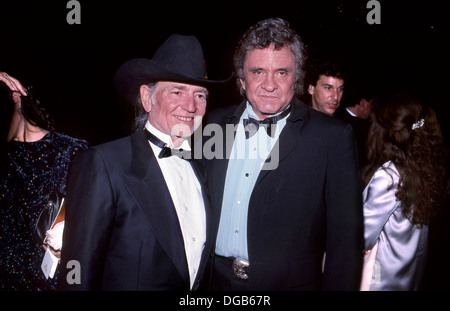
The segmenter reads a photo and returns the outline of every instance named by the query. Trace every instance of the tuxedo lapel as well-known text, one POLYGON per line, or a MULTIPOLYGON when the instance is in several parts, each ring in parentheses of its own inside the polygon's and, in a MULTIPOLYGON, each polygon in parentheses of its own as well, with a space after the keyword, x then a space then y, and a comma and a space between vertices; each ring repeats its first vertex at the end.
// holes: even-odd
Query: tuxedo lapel
MULTIPOLYGON (((293 99, 291 107, 291 114, 288 118, 285 126, 260 173, 256 182, 255 188, 263 178, 278 166, 299 144, 301 140, 301 131, 305 125, 309 122, 310 117, 310 112, 307 106, 297 99, 293 99)), ((215 196, 214 206, 221 206, 230 153, 231 150, 226 150, 226 136, 231 134, 226 132, 226 125, 230 124, 235 126, 239 122, 240 118, 246 107, 246 101, 244 101, 235 110, 224 115, 221 121, 222 131, 228 135, 223 135, 224 156, 224 160, 217 161, 216 165, 211 168, 215 170, 208 175, 216 177, 220 182, 215 183, 216 187, 214 189, 215 196)))
MULTIPOLYGON (((223 153, 213 159, 214 165, 208 166, 208 176, 214 176, 214 180, 209 180, 208 182, 209 186, 213 185, 210 190, 213 193, 212 198, 213 202, 212 203, 214 209, 218 210, 219 216, 222 203, 226 174, 227 170, 232 147, 234 142, 236 131, 227 130, 227 125, 235 128, 239 121, 242 114, 245 109, 246 102, 244 101, 241 105, 232 107, 230 107, 228 112, 216 120, 209 123, 217 122, 220 125, 222 132, 218 139, 221 139, 223 153), (229 135, 234 135, 233 139, 230 139, 229 135), (232 144, 227 143, 229 139, 232 144)), ((219 135, 216 133, 217 135, 210 139, 215 139, 219 135)))
POLYGON ((304 126, 309 120, 310 116, 307 107, 299 101, 294 99, 292 105, 291 115, 288 117, 287 122, 274 146, 271 151, 260 173, 256 182, 255 187, 272 171, 276 169, 281 162, 300 144, 301 138, 301 131, 304 126))
POLYGON ((144 215, 149 225, 157 238, 169 257, 177 268, 182 278, 189 282, 189 275, 183 239, 178 219, 174 205, 162 173, 155 157, 143 133, 139 132, 132 136, 133 159, 130 169, 130 173, 124 177, 129 191, 144 215))

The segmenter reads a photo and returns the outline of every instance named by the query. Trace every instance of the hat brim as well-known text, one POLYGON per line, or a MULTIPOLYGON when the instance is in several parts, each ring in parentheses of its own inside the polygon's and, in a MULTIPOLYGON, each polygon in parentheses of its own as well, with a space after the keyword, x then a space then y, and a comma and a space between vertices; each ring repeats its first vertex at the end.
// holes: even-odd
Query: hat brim
POLYGON ((140 86, 154 82, 163 81, 177 82, 196 85, 199 85, 207 87, 228 82, 232 79, 232 76, 224 80, 211 80, 206 78, 192 77, 169 71, 161 67, 150 59, 140 58, 127 61, 121 66, 119 68, 114 77, 114 84, 117 91, 126 99, 132 101, 136 100, 139 93, 140 86))

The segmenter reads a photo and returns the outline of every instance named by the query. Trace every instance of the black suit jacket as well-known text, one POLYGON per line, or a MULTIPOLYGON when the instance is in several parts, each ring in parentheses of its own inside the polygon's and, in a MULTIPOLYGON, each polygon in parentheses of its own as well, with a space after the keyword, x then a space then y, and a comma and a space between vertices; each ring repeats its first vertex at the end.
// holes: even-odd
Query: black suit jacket
POLYGON ((366 152, 367 138, 369 127, 369 121, 361 118, 352 116, 344 107, 337 109, 335 115, 336 117, 351 125, 354 131, 355 137, 357 142, 359 166, 362 168, 368 163, 367 158, 366 152))
MULTIPOLYGON (((248 213, 248 220, 249 288, 253 290, 358 290, 362 264, 363 240, 362 191, 357 161, 357 154, 352 128, 339 120, 314 110, 298 100, 293 100, 291 113, 277 143, 279 152, 270 156, 278 159, 278 168, 271 170, 262 170, 251 195, 248 213), (323 274, 321 262, 326 251, 326 259, 323 274)), ((228 160, 215 159, 204 161, 207 171, 209 189, 216 215, 220 215, 228 160)), ((245 108, 245 101, 239 107, 229 107, 213 113, 208 117, 208 123, 217 123, 223 128, 228 124, 237 124, 245 108)), ((215 227, 217 232, 219 219, 217 217, 215 227)))
MULTIPOLYGON (((69 290, 189 290, 190 286, 189 275, 183 239, 176 212, 172 200, 161 171, 143 131, 138 131, 130 136, 88 149, 74 160, 68 183, 65 229, 63 239, 61 270, 58 282, 60 289, 69 290), (80 284, 68 284, 66 278, 74 281, 76 272, 71 264, 65 267, 73 259, 80 263, 81 273, 80 284)), ((211 233, 207 231, 207 240, 194 289, 198 287, 212 246, 211 233)), ((211 230, 211 210, 209 200, 204 192, 206 212, 207 230, 211 230)), ((194 163, 193 167, 203 187, 204 177, 194 163)))

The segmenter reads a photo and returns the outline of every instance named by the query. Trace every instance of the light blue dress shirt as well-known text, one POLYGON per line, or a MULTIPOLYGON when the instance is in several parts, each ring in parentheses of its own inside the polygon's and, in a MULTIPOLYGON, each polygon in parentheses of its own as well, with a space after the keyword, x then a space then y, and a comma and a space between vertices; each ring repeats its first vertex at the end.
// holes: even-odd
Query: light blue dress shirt
POLYGON ((247 224, 248 208, 251 195, 259 174, 266 160, 286 123, 287 116, 278 121, 274 137, 267 135, 266 130, 261 126, 256 134, 248 139, 245 138, 245 133, 243 123, 243 119, 250 117, 259 120, 251 106, 247 101, 247 106, 238 124, 235 140, 232 148, 228 165, 224 189, 220 221, 215 250, 216 254, 227 257, 237 257, 248 260, 247 233, 247 224))

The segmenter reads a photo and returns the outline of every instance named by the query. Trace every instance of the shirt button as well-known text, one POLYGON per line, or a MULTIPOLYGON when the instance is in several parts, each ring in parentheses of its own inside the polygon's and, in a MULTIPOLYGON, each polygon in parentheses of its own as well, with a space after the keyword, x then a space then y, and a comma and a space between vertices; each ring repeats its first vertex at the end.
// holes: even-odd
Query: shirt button
POLYGON ((247 173, 246 172, 245 177, 249 177, 249 173, 247 173))
POLYGON ((241 203, 240 199, 239 201, 236 202, 239 206, 241 203))
POLYGON ((196 239, 195 236, 194 238, 193 236, 192 241, 194 241, 195 243, 196 239))
POLYGON ((239 230, 235 230, 234 233, 237 234, 239 233, 239 230))

